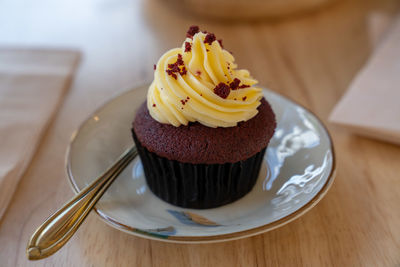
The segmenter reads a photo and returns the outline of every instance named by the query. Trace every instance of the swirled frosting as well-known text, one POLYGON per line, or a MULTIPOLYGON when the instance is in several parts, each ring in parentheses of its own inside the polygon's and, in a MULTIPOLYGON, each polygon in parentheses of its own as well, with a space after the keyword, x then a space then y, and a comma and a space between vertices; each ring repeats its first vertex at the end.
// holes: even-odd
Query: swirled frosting
POLYGON ((181 48, 177 48, 167 51, 159 60, 155 68, 154 80, 149 88, 147 98, 147 106, 151 116, 160 123, 171 124, 175 126, 186 125, 190 122, 198 122, 209 127, 229 127, 236 126, 238 122, 246 121, 254 117, 258 112, 257 107, 261 104, 262 92, 261 88, 253 86, 258 82, 251 77, 249 71, 242 69, 237 69, 233 55, 223 48, 218 40, 217 42, 213 34, 198 32, 186 39, 181 48))

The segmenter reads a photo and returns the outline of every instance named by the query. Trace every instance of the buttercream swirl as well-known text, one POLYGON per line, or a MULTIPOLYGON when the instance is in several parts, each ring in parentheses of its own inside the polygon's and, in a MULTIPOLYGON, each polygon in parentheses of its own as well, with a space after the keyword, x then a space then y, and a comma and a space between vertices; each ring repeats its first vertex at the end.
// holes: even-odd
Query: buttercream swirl
POLYGON ((253 85, 258 82, 251 77, 249 71, 242 69, 237 69, 233 55, 223 48, 218 41, 205 42, 206 34, 200 31, 191 38, 187 38, 181 48, 176 48, 168 51, 161 57, 157 63, 153 81, 149 88, 147 98, 147 105, 151 116, 160 123, 171 124, 175 126, 186 125, 190 122, 198 122, 209 127, 229 127, 236 126, 238 122, 249 120, 258 113, 257 107, 261 104, 262 89, 253 85), (240 80, 240 89, 230 90, 228 96, 224 98, 215 93, 214 89, 221 83, 227 84, 227 88, 236 79, 240 80), (171 73, 166 72, 175 65, 175 71, 179 57, 183 60, 179 70, 184 67, 183 71, 171 73))

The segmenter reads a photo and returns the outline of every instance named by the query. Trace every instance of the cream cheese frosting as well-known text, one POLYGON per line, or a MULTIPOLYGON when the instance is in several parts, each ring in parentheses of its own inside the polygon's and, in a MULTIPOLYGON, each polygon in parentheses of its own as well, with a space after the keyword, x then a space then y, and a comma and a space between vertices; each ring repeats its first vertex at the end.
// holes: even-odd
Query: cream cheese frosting
POLYGON ((258 82, 251 77, 249 71, 242 69, 237 69, 233 55, 223 48, 219 41, 215 40, 215 35, 208 33, 198 32, 186 39, 181 48, 176 48, 168 51, 161 56, 155 68, 154 79, 148 90, 147 101, 147 106, 151 116, 158 122, 175 126, 186 125, 190 122, 198 122, 209 127, 231 127, 236 126, 238 122, 246 121, 254 117, 258 112, 257 108, 261 103, 262 89, 254 85, 258 82))

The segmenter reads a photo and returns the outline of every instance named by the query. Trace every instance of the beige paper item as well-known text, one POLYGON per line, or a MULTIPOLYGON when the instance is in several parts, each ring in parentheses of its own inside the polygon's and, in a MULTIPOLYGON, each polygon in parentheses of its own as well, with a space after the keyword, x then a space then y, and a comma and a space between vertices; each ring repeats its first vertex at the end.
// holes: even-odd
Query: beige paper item
POLYGON ((381 42, 366 66, 362 69, 354 80, 346 93, 335 107, 331 115, 330 120, 335 123, 342 125, 359 134, 395 143, 400 144, 400 17, 398 17, 391 28, 385 35, 385 39, 381 42))
POLYGON ((14 49, 0 48, 0 220, 11 199, 21 176, 29 163, 46 128, 60 103, 79 60, 79 53, 74 51, 49 50, 41 49, 14 49))

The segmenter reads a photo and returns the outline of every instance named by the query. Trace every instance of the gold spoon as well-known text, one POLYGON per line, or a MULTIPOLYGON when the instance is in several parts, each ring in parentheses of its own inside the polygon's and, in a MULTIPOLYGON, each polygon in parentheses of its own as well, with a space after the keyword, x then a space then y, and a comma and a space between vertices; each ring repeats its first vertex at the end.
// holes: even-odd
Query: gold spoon
POLYGON ((72 237, 99 199, 127 165, 136 157, 137 153, 136 147, 134 146, 123 153, 113 165, 61 208, 48 218, 34 233, 30 239, 27 246, 26 252, 29 260, 37 260, 45 258, 51 255, 57 251, 72 237))

